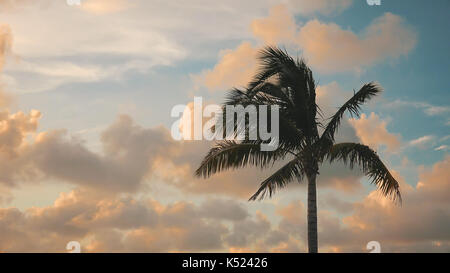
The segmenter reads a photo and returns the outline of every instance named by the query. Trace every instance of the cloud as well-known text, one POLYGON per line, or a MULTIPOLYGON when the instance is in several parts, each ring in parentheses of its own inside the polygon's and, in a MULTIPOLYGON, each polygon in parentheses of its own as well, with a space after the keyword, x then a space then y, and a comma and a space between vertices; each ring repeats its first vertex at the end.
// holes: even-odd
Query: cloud
POLYGON ((388 132, 386 128, 387 122, 380 119, 379 116, 372 112, 368 117, 364 114, 361 115, 359 119, 351 118, 349 121, 356 131, 357 136, 359 137, 363 144, 367 145, 374 149, 378 149, 381 145, 385 145, 390 152, 396 152, 400 147, 401 143, 398 136, 388 132))
POLYGON ((3 67, 5 60, 6 55, 11 53, 12 47, 12 41, 13 39, 10 27, 7 25, 0 25, 0 72, 3 67))
MULTIPOLYGON (((214 54, 206 44, 220 45, 226 40, 248 40, 253 38, 250 29, 241 26, 250 25, 253 20, 261 16, 278 1, 268 0, 253 0, 244 2, 235 0, 225 2, 218 5, 200 0, 168 2, 153 0, 137 0, 132 2, 121 0, 82 0, 80 6, 70 6, 64 1, 34 0, 1 0, 0 10, 5 21, 8 21, 15 33, 15 50, 22 60, 7 70, 7 76, 14 80, 14 89, 25 93, 52 90, 62 86, 67 83, 82 82, 95 82, 125 77, 129 71, 145 73, 157 66, 168 66, 187 58, 201 60, 214 54), (68 75, 51 75, 43 74, 43 70, 60 72, 71 71, 76 73, 68 75), (211 25, 204 22, 216 22, 211 25)), ((290 11, 304 13, 326 12, 348 6, 348 1, 320 1, 316 3, 289 1, 281 1, 286 4, 290 11)), ((284 25, 278 25, 283 29, 284 25)))
MULTIPOLYGON (((216 206, 214 202, 224 202, 220 200, 210 200, 203 204, 198 205, 186 202, 177 202, 164 205, 154 200, 148 199, 135 199, 128 196, 118 198, 106 197, 97 192, 77 189, 68 193, 62 193, 58 199, 51 205, 46 207, 33 207, 23 212, 14 208, 0 208, 0 229, 3 234, 0 238, 0 244, 2 251, 13 252, 64 252, 67 242, 74 240, 81 242, 83 252, 87 251, 92 252, 106 251, 111 252, 135 252, 202 251, 223 249, 223 239, 229 232, 224 222, 247 221, 246 215, 239 219, 217 217, 216 211, 220 214, 221 208, 216 206)), ((241 213, 242 208, 234 201, 228 200, 229 215, 236 213, 241 213)))
POLYGON ((244 42, 234 50, 222 50, 219 55, 221 56, 219 62, 215 65, 213 69, 203 71, 202 74, 193 76, 194 81, 198 84, 203 84, 210 90, 218 90, 229 89, 234 86, 238 87, 247 85, 248 82, 255 73, 257 68, 256 55, 257 57, 257 49, 252 46, 250 42, 244 42))
MULTIPOLYGON (((203 202, 197 203, 181 201, 164 204, 152 199, 133 197, 129 195, 113 197, 98 191, 77 189, 68 193, 62 193, 52 205, 45 207, 33 207, 23 212, 14 208, 0 208, 0 229, 3 235, 0 239, 2 250, 9 252, 64 252, 67 241, 77 240, 82 243, 82 252, 169 252, 177 251, 288 252, 306 251, 306 206, 301 201, 295 200, 284 204, 266 204, 266 208, 275 211, 280 221, 269 218, 261 212, 251 213, 241 203, 231 199, 219 199, 212 197, 203 202)), ((393 172, 401 184, 404 203, 402 207, 397 206, 374 191, 362 200, 354 203, 340 200, 337 196, 321 195, 319 206, 319 227, 320 249, 325 252, 365 252, 365 246, 369 241, 376 240, 380 242, 383 252, 412 251, 430 251, 447 252, 450 246, 448 204, 449 196, 448 183, 450 156, 428 169, 422 170, 416 187, 409 186, 397 173, 393 172), (323 208, 334 210, 347 215, 343 219, 323 208)))
POLYGON ((224 195, 237 196, 247 199, 256 189, 258 184, 269 174, 270 170, 263 172, 256 176, 251 168, 237 172, 230 171, 217 175, 208 182, 194 177, 194 171, 210 147, 211 143, 204 141, 176 141, 171 138, 169 130, 162 128, 145 129, 135 124, 129 116, 121 116, 101 133, 102 152, 94 152, 87 148, 84 142, 76 137, 71 137, 65 129, 36 133, 41 112, 34 110, 27 114, 20 112, 11 115, 6 109, 0 115, 0 183, 8 188, 13 188, 28 182, 37 182, 52 179, 90 189, 102 189, 103 192, 113 194, 143 190, 150 178, 165 181, 168 185, 183 191, 199 194, 208 193, 216 193, 224 195), (240 181, 245 177, 246 184, 240 181))
POLYGON ((449 150, 450 147, 447 145, 442 145, 440 146, 435 148, 434 150, 437 151, 445 151, 449 150))
POLYGON ((47 174, 77 184, 93 187, 97 187, 113 191, 133 191, 138 189, 146 175, 151 171, 151 162, 160 154, 170 151, 170 137, 167 132, 158 128, 148 130, 134 124, 129 116, 120 116, 115 122, 102 132, 101 139, 104 150, 104 155, 96 154, 88 150, 75 140, 66 140, 58 133, 42 135, 33 151, 38 168, 47 174))
POLYGON ((156 29, 154 22, 149 24, 153 26, 137 27, 140 23, 127 15, 119 15, 113 19, 110 14, 119 11, 125 1, 117 0, 111 1, 87 0, 80 7, 92 12, 80 12, 76 6, 68 6, 65 1, 48 3, 44 8, 39 8, 34 5, 29 5, 19 13, 12 12, 4 15, 15 33, 15 51, 20 58, 17 62, 9 64, 5 70, 6 76, 12 79, 14 85, 9 87, 22 93, 37 92, 51 90, 67 83, 80 82, 96 82, 108 79, 119 79, 131 71, 138 73, 144 73, 157 66, 172 65, 175 61, 185 58, 186 52, 174 39, 170 38, 162 31, 156 29), (98 12, 105 16, 97 16, 98 12), (41 20, 44 16, 48 20, 41 20))
POLYGON ((94 14, 100 15, 105 14, 116 13, 124 10, 128 8, 129 7, 129 3, 123 0, 84 0, 80 6, 81 9, 94 14))
POLYGON ((420 137, 416 139, 410 141, 409 144, 409 145, 413 146, 417 146, 423 148, 424 148, 426 144, 434 140, 434 136, 432 135, 427 135, 420 137))
POLYGON ((215 218, 219 219, 223 219, 235 221, 243 220, 248 217, 249 214, 243 205, 234 201, 233 199, 209 199, 202 204, 201 211, 202 215, 208 216, 208 217, 213 219, 215 218))
MULTIPOLYGON (((370 241, 375 240, 381 242, 381 252, 447 252, 450 248, 450 235, 448 231, 450 224, 450 216, 447 209, 449 200, 448 179, 450 163, 450 158, 448 155, 444 160, 437 163, 430 169, 422 170, 419 175, 420 179, 415 188, 411 186, 396 172, 392 172, 400 183, 403 199, 403 205, 399 207, 376 191, 372 192, 360 201, 352 202, 342 200, 336 195, 323 195, 319 200, 319 214, 318 218, 319 238, 319 246, 322 252, 366 252, 365 246, 370 241), (332 212, 332 210, 345 215, 343 218, 332 212)), ((306 224, 305 205, 299 201, 294 201, 286 206, 278 209, 278 213, 282 218, 276 230, 284 232, 297 240, 297 247, 302 247, 302 242, 306 242, 306 224)))
POLYGON ((72 184, 90 188, 100 188, 104 191, 112 193, 123 192, 133 192, 141 187, 146 176, 152 172, 152 163, 158 155, 168 153, 173 144, 168 131, 160 128, 150 129, 144 129, 134 124, 128 116, 120 116, 117 121, 103 131, 101 141, 104 149, 104 153, 96 153, 89 150, 80 139, 69 137, 66 130, 54 130, 35 134, 41 113, 33 109, 28 115, 21 112, 10 115, 8 111, 0 112, 0 165, 3 170, 0 182, 12 186, 22 182, 52 178, 72 184), (26 139, 31 135, 31 140, 26 139))
POLYGON ((7 93, 0 88, 0 109, 6 108, 7 107, 11 105, 13 101, 13 98, 11 94, 7 93))
POLYGON ((352 228, 352 233, 358 236, 363 240, 379 240, 382 244, 382 251, 386 252, 393 251, 436 251, 447 252, 450 246, 450 237, 448 231, 450 224, 450 216, 448 212, 450 187, 448 180, 450 163, 450 157, 447 156, 444 160, 437 163, 429 170, 422 171, 419 175, 420 179, 415 188, 413 188, 402 181, 403 207, 396 206, 382 199, 374 191, 361 202, 357 203, 353 215, 343 220, 352 228))
MULTIPOLYGON (((300 26, 296 23, 294 18, 288 11, 288 5, 279 5, 271 8, 270 12, 268 17, 253 20, 250 26, 254 37, 267 44, 284 44, 294 49, 301 50, 303 55, 314 70, 325 73, 360 72, 364 69, 373 65, 407 55, 416 45, 417 35, 410 27, 405 24, 403 18, 391 13, 387 13, 375 19, 360 35, 348 30, 342 29, 339 25, 332 23, 324 23, 316 19, 311 20, 300 26)), ((247 84, 255 73, 258 65, 256 59, 258 50, 262 45, 253 46, 248 42, 243 42, 237 49, 222 51, 220 60, 213 69, 204 71, 199 75, 194 75, 193 79, 197 85, 203 85, 210 90, 220 90, 243 86, 247 84)), ((311 1, 321 6, 329 1, 311 1)), ((442 111, 442 109, 435 109, 433 113, 437 111, 442 111)))
POLYGON ((316 13, 320 13, 325 15, 329 15, 333 13, 338 13, 348 8, 352 4, 353 0, 317 0, 313 1, 303 0, 288 0, 287 3, 289 7, 293 9, 300 14, 305 15, 310 15, 316 13))
POLYGON ((419 102, 402 100, 395 100, 395 101, 387 103, 383 106, 390 108, 395 109, 399 107, 411 107, 419 109, 422 109, 425 114, 429 116, 446 115, 444 114, 450 113, 450 107, 446 106, 438 106, 423 102, 419 102))
POLYGON ((24 144, 26 136, 36 131, 41 114, 38 110, 33 110, 28 114, 21 112, 10 114, 8 110, 0 111, 0 154, 10 157, 14 157, 18 155, 20 149, 24 144))
MULTIPOLYGON (((51 130, 37 133, 41 113, 35 110, 27 114, 20 112, 11 115, 7 110, 2 113, 4 129, 0 135, 0 163, 1 168, 0 183, 9 188, 14 188, 30 182, 57 181, 85 189, 101 189, 106 193, 113 194, 135 192, 139 190, 145 191, 150 185, 155 185, 159 181, 164 181, 164 186, 195 195, 214 194, 247 200, 256 190, 261 182, 284 163, 280 161, 271 168, 261 171, 251 168, 240 170, 230 170, 213 176, 206 180, 194 177, 194 172, 211 146, 209 141, 176 141, 172 139, 167 129, 158 127, 149 129, 139 126, 127 115, 120 116, 109 126, 101 132, 100 145, 104 150, 97 152, 90 150, 83 140, 64 130, 51 130)), ((353 192, 361 187, 359 181, 361 174, 356 171, 351 171, 340 163, 324 166, 320 181, 320 187, 333 188, 347 192, 353 192)), ((340 136, 356 138, 352 128, 348 127, 350 131, 342 130, 340 136)), ((295 182, 290 187, 297 187, 295 182)))
POLYGON ((253 33, 255 37, 259 38, 263 41, 268 44, 276 44, 281 42, 288 43, 293 43, 296 32, 297 27, 294 19, 289 12, 287 6, 283 5, 279 5, 271 8, 269 16, 265 18, 255 19, 251 24, 251 28, 253 33))
MULTIPOLYGON (((13 36, 10 27, 7 25, 0 25, 0 72, 2 72, 4 67, 7 56, 12 54, 12 50, 13 36)), ((0 82, 0 109, 8 107, 12 103, 13 99, 11 95, 3 90, 3 82, 0 82)), ((3 4, 0 2, 0 6, 3 4)))
POLYGON ((15 11, 22 8, 37 4, 44 5, 48 4, 50 0, 0 0, 0 12, 6 12, 15 11))
POLYGON ((320 166, 320 174, 317 178, 318 183, 318 187, 324 189, 331 189, 339 191, 339 192, 356 194, 362 189, 362 185, 361 180, 363 177, 362 171, 357 168, 352 170, 342 162, 335 162, 332 164, 325 162, 320 166))
POLYGON ((322 197, 319 202, 320 202, 319 205, 321 208, 325 208, 330 210, 334 210, 338 212, 339 213, 349 213, 353 211, 353 203, 351 202, 339 199, 335 194, 329 193, 325 196, 322 196, 322 197))
MULTIPOLYGON (((159 1, 143 1, 130 5, 121 0, 108 1, 100 0, 87 0, 79 7, 89 12, 80 12, 78 8, 69 6, 65 3, 39 2, 43 7, 36 12, 37 6, 31 5, 21 11, 21 16, 27 17, 26 21, 20 19, 17 13, 8 13, 5 18, 16 33, 15 50, 21 58, 20 62, 8 66, 6 75, 13 84, 12 88, 24 93, 52 90, 67 83, 89 83, 126 77, 129 71, 145 73, 157 66, 167 66, 187 58, 200 59, 211 53, 204 47, 205 42, 222 44, 227 38, 252 41, 256 37, 270 43, 284 43, 293 44, 301 50, 312 66, 320 71, 325 68, 333 72, 358 70, 382 60, 407 54, 414 45, 415 37, 410 29, 403 24, 401 18, 392 14, 387 14, 373 22, 364 35, 358 35, 334 25, 312 20, 301 27, 295 25, 295 19, 287 12, 309 14, 318 12, 328 14, 333 10, 338 11, 349 6, 352 1, 285 1, 273 7, 268 18, 261 18, 266 9, 273 5, 273 1, 257 1, 260 8, 254 8, 256 2, 250 1, 244 5, 240 2, 230 1, 222 5, 205 5, 202 1, 190 2, 188 7, 183 3, 170 4, 159 1), (341 42, 335 39, 342 39, 346 47, 325 50, 341 42), (146 10, 159 10, 149 18, 146 10), (317 36, 309 34, 318 30, 325 34, 317 36), (71 37, 56 39, 65 33, 71 37), (189 8, 201 4, 203 9, 189 8), (203 23, 206 21, 216 21, 214 25, 203 23), (181 15, 175 18, 171 15, 175 12, 181 15), (41 21, 42 16, 50 19, 41 21), (248 30, 241 25, 249 25, 248 30), (336 30, 338 35, 332 35, 336 30)), ((259 47, 245 42, 236 49, 222 52, 223 59, 219 61, 216 67, 192 78, 198 82, 213 90, 245 85, 256 69, 254 57, 259 47)))
POLYGON ((129 116, 122 115, 101 133, 102 152, 94 152, 87 148, 83 141, 76 137, 71 137, 66 130, 52 130, 36 134, 40 112, 32 110, 29 115, 21 112, 12 114, 7 111, 0 113, 0 183, 9 187, 14 187, 29 182, 37 182, 52 179, 89 189, 101 189, 104 193, 115 194, 144 190, 149 180, 159 179, 165 182, 167 186, 172 186, 179 190, 197 194, 212 193, 237 197, 247 199, 257 188, 259 182, 269 175, 272 169, 266 170, 255 176, 255 168, 250 168, 238 171, 229 171, 216 175, 207 181, 194 177, 193 173, 212 144, 207 141, 176 141, 172 139, 168 130, 164 128, 158 128, 147 129, 135 124, 129 116))
POLYGON ((406 55, 414 48, 417 39, 415 33, 408 27, 404 25, 403 20, 400 16, 390 13, 385 13, 384 15, 376 19, 367 27, 362 35, 358 35, 349 30, 344 30, 339 26, 333 23, 326 24, 316 20, 312 20, 308 22, 300 29, 298 39, 298 44, 303 50, 305 56, 312 67, 324 73, 352 71, 357 71, 390 58, 395 58, 406 55))
POLYGON ((233 248, 238 247, 247 247, 267 233, 271 228, 271 224, 265 216, 260 213, 256 213, 256 219, 247 219, 243 221, 237 222, 233 225, 232 231, 225 239, 228 245, 233 248))

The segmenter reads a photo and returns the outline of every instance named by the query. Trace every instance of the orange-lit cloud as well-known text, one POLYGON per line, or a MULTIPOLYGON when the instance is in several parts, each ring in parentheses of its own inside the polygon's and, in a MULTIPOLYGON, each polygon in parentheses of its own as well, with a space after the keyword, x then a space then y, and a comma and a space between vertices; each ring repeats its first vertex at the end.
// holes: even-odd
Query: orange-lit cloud
POLYGON ((359 119, 355 118, 349 119, 350 123, 355 129, 357 135, 363 143, 375 149, 376 149, 382 145, 385 145, 390 152, 398 151, 401 143, 398 136, 388 132, 386 128, 387 122, 382 120, 381 120, 379 116, 372 112, 369 116, 362 114, 359 119))
MULTIPOLYGON (((230 199, 219 199, 212 197, 199 204, 182 201, 166 204, 150 199, 138 199, 131 196, 113 197, 98 191, 89 191, 78 189, 62 195, 51 205, 46 207, 33 207, 23 212, 14 208, 0 208, 0 225, 4 236, 0 236, 0 246, 6 251, 44 252, 49 251, 63 252, 66 242, 76 239, 82 243, 82 251, 97 252, 163 252, 196 251, 294 252, 305 251, 306 241, 306 206, 300 201, 293 201, 285 205, 272 206, 281 221, 274 221, 261 212, 249 213, 244 204, 230 199)), ((339 204, 342 209, 342 201, 324 194, 320 199, 330 199, 330 203, 325 206, 323 202, 319 203, 319 241, 321 250, 328 252, 365 252, 367 242, 375 240, 381 242, 382 252, 401 251, 448 251, 450 244, 448 229, 450 225, 448 211, 449 201, 449 185, 450 156, 428 169, 422 171, 419 182, 416 187, 409 186, 394 170, 393 174, 400 182, 404 202, 402 207, 397 206, 374 191, 362 200, 354 203, 348 202, 341 212, 349 215, 342 220, 335 213, 322 209, 339 204)))
POLYGON ((403 19, 399 16, 389 13, 385 13, 384 15, 376 19, 367 27, 362 35, 358 35, 349 30, 344 30, 339 26, 333 23, 326 24, 316 20, 309 21, 299 30, 298 44, 304 51, 305 55, 312 66, 322 72, 335 72, 356 71, 360 69, 380 62, 389 58, 394 58, 406 55, 413 49, 416 43, 416 34, 403 23, 403 19))
POLYGON ((3 67, 5 60, 6 55, 10 53, 12 49, 12 41, 13 39, 10 27, 6 25, 0 25, 0 72, 3 67))
MULTIPOLYGON (((253 20, 251 26, 254 36, 260 39, 265 43, 278 45, 283 44, 301 50, 308 63, 314 69, 323 73, 359 72, 368 67, 390 59, 406 56, 416 45, 417 35, 410 27, 405 24, 402 17, 388 12, 377 18, 360 34, 355 33, 350 30, 344 30, 339 25, 332 23, 324 23, 316 19, 310 20, 301 26, 297 26, 293 17, 288 11, 287 6, 279 5, 272 8, 268 17, 259 19, 253 20)), ((213 69, 205 71, 199 76, 193 77, 197 82, 202 84, 211 90, 223 89, 244 86, 250 81, 256 70, 257 66, 255 58, 259 46, 255 48, 248 42, 244 42, 235 50, 227 50, 213 69)), ((318 1, 317 4, 324 3, 326 1, 318 1)))
POLYGON ((83 0, 81 5, 80 6, 82 9, 88 12, 101 15, 102 14, 107 14, 119 12, 128 8, 130 4, 130 2, 129 1, 119 0, 83 0))
POLYGON ((253 47, 250 42, 244 42, 234 50, 225 50, 219 53, 220 59, 213 69, 204 71, 202 74, 193 76, 195 81, 200 84, 204 84, 210 90, 225 90, 235 86, 240 87, 247 85, 248 82, 255 73, 257 68, 256 55, 257 57, 257 48, 253 47))
POLYGON ((27 135, 36 131, 41 114, 38 110, 33 110, 28 114, 21 112, 11 114, 6 110, 0 112, 0 154, 10 156, 12 157, 17 155, 19 148, 24 144, 25 138, 27 135))
POLYGON ((279 5, 272 8, 268 17, 266 18, 255 19, 251 24, 251 28, 254 35, 259 38, 266 43, 275 45, 279 43, 290 43, 294 42, 297 27, 294 19, 291 15, 289 11, 287 6, 283 5, 279 5))
POLYGON ((343 220, 352 228, 352 233, 364 240, 377 240, 381 242, 385 252, 394 251, 436 251, 447 252, 450 248, 450 237, 448 231, 450 224, 449 204, 450 182, 449 178, 450 158, 449 156, 437 163, 429 170, 425 170, 420 173, 420 180, 414 189, 400 178, 401 188, 403 195, 403 204, 400 208, 380 197, 375 192, 371 194, 361 202, 355 204, 355 212, 343 220))
POLYGON ((217 217, 225 210, 222 206, 226 200, 212 199, 205 203, 198 205, 186 202, 179 202, 163 205, 153 200, 137 200, 129 197, 117 198, 104 197, 99 193, 80 190, 76 190, 66 194, 62 194, 51 206, 43 207, 34 207, 23 212, 13 208, 0 208, 0 222, 3 235, 0 238, 0 245, 3 251, 36 252, 64 252, 67 241, 76 240, 82 242, 82 250, 94 252, 103 251, 113 252, 122 251, 140 252, 195 251, 218 250, 224 248, 222 238, 230 232, 225 225, 226 220, 231 223, 246 221, 247 215, 241 204, 231 200, 226 201, 228 210, 226 211, 227 217, 217 217), (242 215, 236 219, 235 214, 242 215))

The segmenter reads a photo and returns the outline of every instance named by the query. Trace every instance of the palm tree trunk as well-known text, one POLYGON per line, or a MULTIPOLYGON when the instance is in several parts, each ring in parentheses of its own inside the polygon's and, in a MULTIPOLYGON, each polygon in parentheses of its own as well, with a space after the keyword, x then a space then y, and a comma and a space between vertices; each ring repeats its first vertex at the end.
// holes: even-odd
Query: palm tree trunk
POLYGON ((314 173, 307 176, 308 184, 308 201, 307 199, 308 205, 307 210, 308 232, 308 247, 309 253, 318 253, 318 243, 317 220, 317 208, 316 185, 316 174, 314 173))

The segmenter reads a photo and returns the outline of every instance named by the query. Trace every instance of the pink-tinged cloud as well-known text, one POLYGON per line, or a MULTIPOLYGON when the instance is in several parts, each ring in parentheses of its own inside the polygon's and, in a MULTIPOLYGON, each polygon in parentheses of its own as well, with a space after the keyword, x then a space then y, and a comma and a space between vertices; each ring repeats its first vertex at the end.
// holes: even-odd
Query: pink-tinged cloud
POLYGON ((290 43, 294 42, 297 27, 294 19, 291 15, 286 5, 279 5, 274 7, 270 11, 269 16, 265 18, 255 19, 251 24, 251 28, 253 33, 255 37, 259 38, 267 44, 271 44, 275 45, 281 42, 284 43, 290 43))
POLYGON ((450 248, 450 215, 449 211, 450 189, 450 155, 437 163, 430 169, 423 170, 420 174, 420 180, 414 188, 400 180, 403 197, 403 205, 400 207, 388 202, 373 192, 361 202, 355 204, 355 212, 343 221, 351 227, 353 235, 366 240, 377 240, 381 242, 385 252, 394 251, 435 251, 448 252, 450 248))
POLYGON ((219 55, 221 56, 219 62, 215 65, 213 69, 204 71, 202 74, 193 76, 196 83, 206 86, 210 90, 227 90, 234 86, 239 87, 247 85, 248 82, 255 73, 257 68, 256 55, 257 57, 257 48, 253 47, 250 42, 244 42, 234 50, 222 50, 219 55))
POLYGON ((115 13, 122 11, 130 7, 130 3, 129 1, 121 0, 83 0, 81 5, 80 6, 81 9, 87 12, 92 13, 98 15, 108 14, 115 13))
MULTIPOLYGON (((300 26, 295 24, 295 20, 284 4, 272 8, 268 17, 253 20, 250 26, 254 36, 266 44, 279 45, 287 45, 301 51, 303 56, 315 71, 325 73, 360 72, 369 67, 384 62, 394 60, 402 56, 407 56, 414 48, 417 42, 417 34, 404 21, 402 17, 388 12, 377 18, 359 35, 350 30, 342 29, 339 25, 332 23, 324 23, 316 19, 311 20, 300 26)), ((254 47, 247 41, 234 50, 225 50, 221 52, 221 58, 213 69, 204 71, 199 75, 194 75, 193 78, 197 85, 202 85, 211 90, 221 90, 244 86, 249 82, 256 71, 258 65, 256 59, 258 50, 262 45, 254 47)))
POLYGON ((10 27, 7 25, 0 25, 0 71, 1 71, 5 62, 5 58, 7 54, 11 53, 12 47, 13 38, 10 27))
POLYGON ((390 13, 385 13, 384 15, 374 20, 365 30, 360 36, 349 30, 345 30, 336 24, 332 23, 323 23, 317 20, 313 20, 308 22, 300 29, 298 39, 298 44, 303 50, 305 56, 314 68, 326 73, 336 72, 357 71, 391 58, 395 59, 401 56, 406 56, 415 46, 417 39, 415 32, 405 25, 403 20, 400 16, 390 13))
MULTIPOLYGON (((81 241, 83 252, 176 252, 180 251, 285 252, 305 251, 306 241, 306 207, 301 201, 292 201, 286 205, 272 206, 280 220, 274 221, 261 212, 249 213, 244 204, 230 199, 211 198, 199 204, 181 201, 163 204, 155 200, 138 198, 127 195, 121 197, 108 195, 101 192, 78 189, 66 194, 62 194, 52 205, 45 207, 33 207, 23 212, 14 208, 0 208, 0 229, 3 235, 0 239, 2 250, 9 252, 45 252, 50 251, 63 252, 66 242, 73 240, 81 241)), ((330 203, 319 203, 319 234, 321 250, 325 252, 366 252, 366 243, 375 240, 381 242, 382 252, 409 251, 448 251, 450 244, 448 230, 450 226, 448 210, 450 186, 448 179, 450 167, 450 156, 430 168, 421 172, 420 181, 416 187, 409 186, 396 172, 392 172, 400 182, 404 200, 403 206, 397 206, 374 191, 362 200, 354 203, 346 202, 324 195, 319 198, 330 203), (339 211, 348 215, 343 220, 330 210, 336 204, 340 206, 339 211)))
POLYGON ((398 136, 389 132, 386 127, 387 123, 386 121, 381 120, 379 116, 372 112, 369 116, 362 114, 359 119, 357 118, 353 118, 349 120, 350 123, 354 128, 358 137, 359 137, 362 143, 376 149, 382 145, 386 146, 389 152, 396 152, 400 147, 401 142, 398 136))
POLYGON ((21 112, 22 111, 12 114, 7 110, 0 112, 0 155, 3 156, 12 158, 18 156, 18 155, 25 144, 25 138, 30 134, 36 132, 41 113, 37 110, 33 110, 28 114, 21 112))
POLYGON ((232 200, 211 199, 199 205, 182 201, 164 205, 152 199, 139 200, 128 197, 122 197, 118 198, 103 196, 101 192, 75 190, 69 193, 62 193, 58 199, 51 205, 46 207, 33 207, 23 212, 13 208, 0 208, 0 229, 2 233, 0 244, 2 251, 11 252, 64 252, 67 242, 74 240, 81 242, 83 252, 97 252, 101 251, 114 252, 158 252, 181 251, 211 251, 223 249, 225 242, 224 237, 234 235, 225 224, 245 223, 252 220, 241 204, 232 200), (224 211, 224 203, 227 211, 224 211))
MULTIPOLYGON (((12 34, 10 27, 7 25, 0 25, 0 72, 2 72, 6 59, 7 56, 12 54, 13 35, 12 34)), ((4 85, 1 81, 0 84, 0 109, 5 108, 10 106, 13 100, 13 97, 8 93, 6 93, 3 89, 4 85)))

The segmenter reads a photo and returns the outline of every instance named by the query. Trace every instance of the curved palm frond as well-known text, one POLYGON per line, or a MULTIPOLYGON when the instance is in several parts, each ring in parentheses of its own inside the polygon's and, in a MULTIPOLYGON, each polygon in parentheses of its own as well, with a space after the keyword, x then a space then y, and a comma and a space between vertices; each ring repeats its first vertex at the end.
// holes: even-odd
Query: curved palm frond
POLYGON ((367 146, 355 143, 340 143, 332 146, 332 147, 327 156, 331 163, 332 162, 338 160, 342 160, 344 164, 348 164, 352 169, 356 165, 360 166, 362 170, 368 177, 372 179, 372 183, 376 185, 383 195, 401 203, 401 196, 399 188, 399 184, 386 167, 376 153, 376 152, 367 146))
POLYGON ((250 94, 252 95, 258 92, 254 89, 261 84, 272 79, 275 76, 283 71, 294 70, 296 69, 296 64, 293 58, 285 51, 277 47, 268 46, 260 50, 258 58, 261 64, 258 72, 248 86, 248 89, 252 91, 250 94))
MULTIPOLYGON (((250 124, 247 115, 244 126, 237 126, 237 116, 235 116, 234 120, 227 120, 226 115, 226 105, 241 105, 244 107, 251 105, 255 106, 258 117, 258 121, 261 117, 260 114, 261 114, 259 106, 264 105, 269 106, 278 106, 279 112, 278 126, 279 128, 279 146, 292 152, 298 151, 305 145, 306 135, 300 130, 299 130, 293 120, 295 117, 291 111, 294 107, 283 90, 272 84, 268 83, 258 88, 262 88, 269 89, 264 93, 259 93, 252 97, 249 97, 247 92, 239 89, 234 89, 230 91, 226 102, 222 107, 222 116, 218 118, 226 125, 222 127, 226 129, 227 122, 234 122, 233 132, 226 132, 223 137, 237 135, 243 130, 246 130, 243 133, 247 135, 250 131, 257 129, 255 124, 250 124)), ((267 127, 272 129, 271 119, 267 117, 267 127)))
POLYGON ((270 152, 265 152, 260 150, 260 146, 261 142, 256 141, 239 143, 235 141, 223 140, 225 141, 218 142, 215 147, 211 148, 210 150, 201 163, 199 168, 195 172, 195 176, 206 178, 218 172, 230 169, 231 168, 240 168, 249 165, 258 166, 262 168, 272 165, 277 160, 282 159, 289 153, 279 148, 277 150, 270 152))
POLYGON ((252 95, 248 88, 247 90, 242 90, 235 88, 228 92, 224 105, 235 105, 239 104, 243 105, 260 103, 258 104, 272 103, 276 103, 281 107, 287 108, 289 107, 293 107, 294 105, 291 99, 286 92, 286 90, 278 85, 270 82, 265 82, 252 90, 256 91, 252 95))
POLYGON ((282 167, 261 183, 259 188, 255 194, 248 201, 253 201, 258 199, 261 200, 268 194, 270 198, 274 192, 278 189, 285 187, 289 183, 295 178, 302 180, 305 174, 305 169, 303 165, 300 157, 296 157, 282 167))
POLYGON ((250 84, 249 84, 247 93, 250 98, 262 93, 279 98, 281 102, 288 106, 288 109, 297 127, 303 131, 304 135, 314 139, 318 138, 316 115, 318 111, 318 107, 316 103, 316 95, 315 91, 316 85, 311 71, 304 61, 301 59, 294 60, 287 52, 282 50, 277 47, 271 47, 269 46, 261 50, 259 59, 262 64, 259 71, 250 84))
POLYGON ((337 131, 344 113, 347 111, 349 112, 351 116, 359 116, 362 104, 363 104, 382 91, 381 87, 374 83, 373 81, 362 86, 360 90, 354 94, 354 96, 341 106, 336 113, 332 116, 330 121, 326 126, 324 131, 321 137, 322 140, 326 140, 330 142, 330 143, 334 143, 334 136, 337 131))

